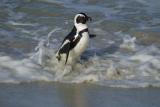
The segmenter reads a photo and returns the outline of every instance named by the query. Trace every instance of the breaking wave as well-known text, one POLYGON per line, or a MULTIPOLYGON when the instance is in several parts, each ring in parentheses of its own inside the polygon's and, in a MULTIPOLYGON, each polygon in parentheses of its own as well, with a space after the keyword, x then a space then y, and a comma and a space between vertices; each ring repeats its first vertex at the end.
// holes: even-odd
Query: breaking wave
POLYGON ((35 52, 29 54, 29 58, 15 59, 9 56, 1 55, 0 58, 0 83, 19 83, 23 82, 42 81, 55 81, 69 83, 86 83, 86 82, 103 85, 113 87, 146 87, 151 86, 160 87, 160 49, 154 45, 149 46, 145 46, 136 44, 136 37, 131 37, 130 35, 119 32, 115 32, 114 35, 121 38, 121 44, 116 44, 116 42, 112 42, 108 47, 103 49, 89 48, 83 55, 80 62, 76 63, 74 70, 73 70, 68 66, 63 67, 59 65, 55 58, 55 53, 57 48, 59 44, 55 38, 50 39, 52 35, 53 37, 55 32, 61 29, 57 28, 51 31, 48 35, 46 39, 40 39, 40 41, 35 49, 35 52), (117 50, 113 53, 109 53, 109 48, 114 45, 117 45, 117 50))

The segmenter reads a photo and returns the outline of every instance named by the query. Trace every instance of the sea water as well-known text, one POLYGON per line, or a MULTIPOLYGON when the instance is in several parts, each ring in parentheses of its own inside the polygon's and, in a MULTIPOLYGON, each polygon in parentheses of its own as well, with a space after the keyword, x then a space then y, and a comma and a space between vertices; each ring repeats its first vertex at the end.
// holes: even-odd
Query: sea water
POLYGON ((160 10, 160 4, 159 0, 152 0, 154 1, 146 0, 100 0, 49 0, 1 0, 0 7, 0 81, 2 83, 15 83, 41 81, 56 81, 66 83, 90 83, 113 87, 147 87, 151 86, 156 87, 160 87, 160 10), (73 26, 73 19, 75 14, 80 12, 85 12, 92 17, 93 21, 88 23, 90 33, 97 34, 96 38, 91 39, 89 46, 81 58, 76 64, 74 70, 71 70, 69 66, 63 67, 59 66, 55 58, 55 54, 64 38, 70 31, 73 26))

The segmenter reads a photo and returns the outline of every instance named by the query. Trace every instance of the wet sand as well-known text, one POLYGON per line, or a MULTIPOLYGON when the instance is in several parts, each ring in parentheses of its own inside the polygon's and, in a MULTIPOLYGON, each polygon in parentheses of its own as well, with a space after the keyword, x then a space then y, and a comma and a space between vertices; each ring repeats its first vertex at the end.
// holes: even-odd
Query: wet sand
POLYGON ((92 85, 84 84, 65 84, 57 83, 49 82, 51 83, 44 82, 40 82, 38 83, 32 83, 10 84, 0 84, 0 106, 3 107, 160 107, 160 89, 158 88, 134 88, 130 89, 122 88, 112 88, 101 86, 92 85))

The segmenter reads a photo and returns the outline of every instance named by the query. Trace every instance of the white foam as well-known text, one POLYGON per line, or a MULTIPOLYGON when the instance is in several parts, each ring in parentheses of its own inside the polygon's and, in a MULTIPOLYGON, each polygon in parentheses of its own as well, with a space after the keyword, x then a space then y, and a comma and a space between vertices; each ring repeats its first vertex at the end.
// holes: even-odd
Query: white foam
POLYGON ((151 60, 154 59, 154 56, 150 55, 142 54, 138 54, 140 55, 135 55, 130 58, 131 60, 143 62, 143 63, 151 60))
POLYGON ((35 23, 36 24, 30 23, 24 23, 11 21, 9 21, 6 23, 16 26, 35 26, 39 25, 35 23))
POLYGON ((91 75, 83 75, 80 77, 74 78, 76 79, 71 82, 75 83, 85 83, 98 82, 99 80, 99 79, 98 75, 94 74, 89 74, 91 75))
MULTIPOLYGON (((40 38, 40 40, 36 48, 35 47, 35 52, 32 53, 30 58, 16 59, 13 58, 4 54, 0 56, 0 82, 7 83, 31 82, 34 81, 54 81, 74 83, 79 83, 90 82, 98 84, 101 84, 112 87, 146 87, 151 85, 156 86, 160 86, 160 77, 159 73, 160 67, 160 55, 159 57, 160 49, 153 45, 151 46, 145 46, 137 45, 135 41, 136 39, 129 35, 124 34, 121 32, 116 32, 116 36, 122 39, 121 49, 124 48, 123 46, 135 51, 131 54, 127 54, 118 50, 114 53, 110 54, 105 54, 104 56, 92 55, 88 60, 84 60, 80 63, 77 62, 73 71, 72 71, 70 67, 63 67, 58 64, 55 55, 55 51, 57 48, 57 44, 53 43, 53 41, 58 41, 54 37, 54 32, 56 32, 58 28, 57 28, 49 32, 45 39, 40 38), (131 48, 128 45, 128 43, 132 45, 131 48), (51 40, 52 38, 52 42, 50 42, 51 40)), ((116 44, 116 42, 110 44, 116 44)), ((96 52, 96 48, 95 49, 96 52)))
POLYGON ((50 44, 51 35, 52 37, 53 35, 52 34, 59 30, 60 30, 60 28, 56 28, 54 29, 50 32, 48 34, 46 39, 41 39, 38 44, 35 48, 36 53, 35 53, 31 56, 31 60, 32 59, 38 63, 39 64, 43 66, 43 64, 44 66, 47 60, 46 56, 47 57, 52 57, 52 54, 53 56, 55 52, 53 48, 54 48, 54 45, 50 44))
POLYGON ((135 51, 136 47, 135 40, 136 42, 136 37, 132 37, 129 35, 124 34, 123 41, 124 42, 120 45, 120 49, 121 48, 129 50, 135 51))
POLYGON ((42 66, 40 66, 32 61, 28 59, 17 60, 10 58, 12 57, 6 56, 0 56, 0 68, 4 68, 5 70, 2 69, 2 72, 0 72, 1 75, 3 75, 4 80, 1 80, 1 82, 17 82, 28 81, 32 81, 43 80, 48 81, 52 80, 52 75, 48 72, 47 72, 40 67, 42 66), (43 72, 44 71, 46 72, 43 72), (4 81, 5 80, 7 81, 4 81))
POLYGON ((118 77, 117 71, 115 66, 114 68, 113 62, 112 62, 106 72, 106 78, 109 79, 117 79, 118 77))

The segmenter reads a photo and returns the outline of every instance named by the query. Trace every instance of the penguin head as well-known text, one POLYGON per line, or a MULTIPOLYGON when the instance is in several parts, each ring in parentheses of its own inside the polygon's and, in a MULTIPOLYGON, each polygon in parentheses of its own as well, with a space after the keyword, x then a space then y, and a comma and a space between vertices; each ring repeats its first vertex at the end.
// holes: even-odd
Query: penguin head
POLYGON ((74 21, 75 24, 86 24, 87 21, 91 21, 92 20, 91 17, 87 16, 85 13, 81 12, 82 13, 79 13, 75 16, 74 21))

